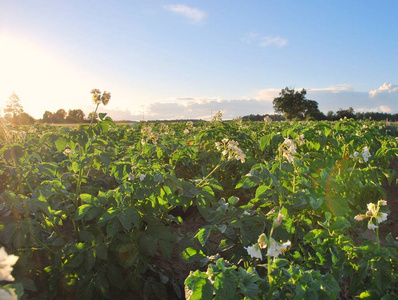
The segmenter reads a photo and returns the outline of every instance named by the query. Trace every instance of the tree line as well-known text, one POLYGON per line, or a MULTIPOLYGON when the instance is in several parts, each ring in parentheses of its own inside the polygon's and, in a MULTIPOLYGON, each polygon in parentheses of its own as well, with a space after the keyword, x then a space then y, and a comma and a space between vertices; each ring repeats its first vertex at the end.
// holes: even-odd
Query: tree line
MULTIPOLYGON (((42 118, 37 121, 44 123, 79 123, 90 122, 93 118, 94 112, 90 113, 86 119, 85 113, 80 109, 71 109, 67 111, 63 109, 60 109, 55 112, 45 111, 42 118)), ((4 118, 12 124, 17 125, 30 125, 34 124, 37 120, 24 111, 23 107, 18 96, 13 92, 8 99, 8 101, 4 110, 4 118)), ((98 118, 97 117, 97 113, 95 113, 94 119, 98 118)))
MULTIPOLYGON (((370 119, 378 121, 387 120, 395 122, 398 121, 398 114, 392 114, 380 112, 355 112, 353 108, 344 109, 340 109, 335 112, 329 111, 326 115, 319 110, 317 101, 306 99, 306 90, 296 91, 287 87, 281 90, 278 97, 274 98, 273 104, 276 114, 252 115, 242 117, 242 121, 263 121, 267 115, 272 121, 293 120, 328 120, 332 121, 346 118, 350 118, 358 120, 366 119, 370 119)), ((45 111, 42 118, 38 121, 44 123, 84 123, 97 120, 97 108, 100 103, 106 105, 109 101, 110 97, 110 93, 105 92, 101 95, 100 90, 94 89, 90 92, 93 94, 93 100, 96 105, 96 110, 92 112, 86 117, 84 113, 81 109, 70 109, 68 112, 63 109, 59 109, 55 112, 45 111)), ((6 106, 4 110, 4 118, 13 124, 26 125, 30 125, 36 122, 34 118, 24 111, 19 98, 14 92, 9 98, 6 106)))
POLYGON ((281 117, 286 120, 328 120, 332 121, 347 118, 359 120, 364 119, 370 119, 378 121, 385 120, 394 121, 398 121, 398 114, 393 114, 378 112, 355 112, 353 108, 343 109, 341 108, 335 112, 329 111, 326 115, 319 110, 317 101, 306 99, 306 90, 296 91, 287 87, 281 90, 278 97, 274 98, 273 105, 275 112, 280 114, 274 115, 252 115, 243 117, 243 120, 262 121, 265 116, 269 116, 272 120, 280 120, 281 117))

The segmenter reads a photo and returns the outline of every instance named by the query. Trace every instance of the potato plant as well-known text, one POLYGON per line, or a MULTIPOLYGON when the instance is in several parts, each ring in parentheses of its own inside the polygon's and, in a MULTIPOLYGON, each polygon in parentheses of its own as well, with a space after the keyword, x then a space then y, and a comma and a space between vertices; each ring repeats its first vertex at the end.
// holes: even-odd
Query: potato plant
POLYGON ((6 285, 22 299, 222 299, 349 299, 353 297, 368 299, 396 299, 398 295, 398 242, 392 234, 379 234, 379 229, 395 221, 388 218, 390 211, 385 186, 396 184, 397 174, 391 163, 397 159, 398 147, 395 128, 379 122, 346 120, 335 122, 223 122, 220 117, 211 122, 185 123, 137 123, 130 125, 116 125, 107 115, 101 114, 98 123, 76 127, 55 127, 47 126, 13 127, 2 123, 0 135, 0 242, 10 254, 20 257, 11 271, 15 282, 6 285))

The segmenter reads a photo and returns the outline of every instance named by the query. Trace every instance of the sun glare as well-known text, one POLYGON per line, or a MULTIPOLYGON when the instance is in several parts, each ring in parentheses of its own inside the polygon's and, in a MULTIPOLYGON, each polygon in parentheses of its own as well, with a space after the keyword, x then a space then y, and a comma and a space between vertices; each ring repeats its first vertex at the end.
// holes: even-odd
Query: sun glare
MULTIPOLYGON (((33 43, 28 40, 17 39, 12 37, 0 36, 0 107, 5 107, 8 97, 14 92, 18 95, 25 110, 35 117, 41 117, 45 110, 64 108, 71 104, 71 98, 67 99, 66 90, 71 89, 76 93, 91 88, 82 77, 82 73, 66 63, 49 50, 33 43)), ((75 103, 78 104, 81 99, 77 99, 75 103)))

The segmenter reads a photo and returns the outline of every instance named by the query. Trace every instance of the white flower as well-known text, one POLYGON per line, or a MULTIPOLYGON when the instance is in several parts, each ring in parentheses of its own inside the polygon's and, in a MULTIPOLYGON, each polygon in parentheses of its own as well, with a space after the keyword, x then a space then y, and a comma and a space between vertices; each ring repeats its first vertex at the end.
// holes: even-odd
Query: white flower
POLYGON ((277 226, 281 225, 282 221, 284 217, 284 214, 283 216, 280 212, 277 217, 274 221, 274 225, 277 226))
POLYGON ((363 220, 363 216, 359 214, 360 215, 357 215, 353 218, 357 221, 362 221, 363 220))
POLYGON ((144 174, 140 174, 139 177, 140 181, 143 181, 145 179, 146 175, 144 174))
POLYGON ((367 204, 368 212, 369 212, 371 216, 376 216, 376 211, 377 209, 375 204, 373 203, 369 203, 367 204))
POLYGON ((272 119, 268 116, 264 117, 264 120, 265 124, 271 124, 272 123, 272 119))
POLYGON ((245 248, 250 256, 253 258, 260 258, 258 259, 262 260, 262 256, 260 248, 258 243, 257 243, 252 246, 246 247, 245 248))
POLYGON ((8 255, 5 250, 3 246, 0 249, 0 281, 14 281, 14 277, 11 274, 12 270, 13 270, 12 266, 16 263, 19 257, 14 255, 8 255))
POLYGON ((371 156, 370 152, 369 151, 368 147, 364 147, 364 149, 362 155, 365 163, 366 162, 367 162, 371 156))
POLYGON ((369 222, 368 225, 368 229, 373 230, 379 227, 375 225, 371 222, 369 222))
POLYGON ((387 205, 387 201, 385 200, 380 200, 379 199, 378 204, 382 206, 386 206, 387 205))
POLYGON ((267 253, 267 255, 269 255, 272 257, 276 257, 283 253, 287 248, 289 246, 291 246, 291 242, 289 240, 286 242, 282 244, 275 241, 274 239, 270 238, 270 244, 267 253))
POLYGON ((128 176, 128 180, 133 180, 135 177, 133 173, 129 173, 128 176))
POLYGON ((377 216, 378 223, 380 223, 387 220, 387 218, 388 214, 386 213, 379 212, 377 216))
POLYGON ((267 238, 265 234, 266 233, 262 233, 259 237, 258 240, 258 244, 261 249, 263 249, 267 248, 268 242, 267 238))
POLYGON ((13 289, 4 289, 0 288, 0 299, 3 300, 17 300, 18 298, 19 297, 15 294, 15 290, 13 289))

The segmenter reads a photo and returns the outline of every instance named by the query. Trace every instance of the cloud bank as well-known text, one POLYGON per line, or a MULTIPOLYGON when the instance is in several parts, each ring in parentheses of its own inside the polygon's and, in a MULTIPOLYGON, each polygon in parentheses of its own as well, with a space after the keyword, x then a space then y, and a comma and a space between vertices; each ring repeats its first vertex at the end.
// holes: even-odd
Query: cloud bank
MULTIPOLYGON (((148 104, 140 109, 133 110, 128 108, 124 108, 100 107, 100 112, 105 112, 115 120, 137 121, 146 120, 196 119, 209 120, 218 111, 222 111, 224 120, 232 119, 238 116, 244 116, 252 114, 274 114, 274 111, 272 102, 274 98, 279 96, 280 89, 271 88, 273 89, 261 89, 254 92, 252 98, 227 99, 220 97, 179 97, 166 99, 148 104)), ((397 85, 389 83, 385 83, 375 90, 368 91, 356 91, 352 85, 348 84, 340 84, 322 88, 307 88, 307 98, 318 102, 320 110, 326 114, 330 110, 335 112, 340 109, 347 109, 352 106, 356 112, 365 112, 369 111, 391 113, 398 113, 398 94, 397 85)), ((86 107, 82 110, 87 114, 92 111, 93 107, 86 107)), ((301 90, 301 88, 295 88, 296 91, 301 90)))

